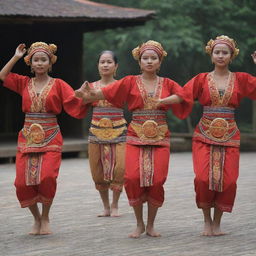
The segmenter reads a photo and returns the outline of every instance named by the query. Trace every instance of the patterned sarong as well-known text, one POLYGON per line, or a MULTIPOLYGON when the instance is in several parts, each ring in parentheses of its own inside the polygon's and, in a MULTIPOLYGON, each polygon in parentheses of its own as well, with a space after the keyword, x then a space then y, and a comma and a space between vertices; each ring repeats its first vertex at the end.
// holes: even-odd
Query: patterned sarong
POLYGON ((223 176, 225 157, 225 149, 223 146, 219 146, 211 145, 210 150, 210 161, 209 180, 209 189, 213 191, 222 192, 223 190, 223 176))
POLYGON ((144 146, 140 148, 140 160, 139 158, 140 164, 140 187, 148 187, 153 185, 154 166, 154 147, 150 146, 144 146))
POLYGON ((115 144, 100 144, 101 156, 101 161, 103 169, 104 176, 104 180, 107 181, 112 181, 113 179, 113 173, 115 162, 116 155, 115 152, 115 144))

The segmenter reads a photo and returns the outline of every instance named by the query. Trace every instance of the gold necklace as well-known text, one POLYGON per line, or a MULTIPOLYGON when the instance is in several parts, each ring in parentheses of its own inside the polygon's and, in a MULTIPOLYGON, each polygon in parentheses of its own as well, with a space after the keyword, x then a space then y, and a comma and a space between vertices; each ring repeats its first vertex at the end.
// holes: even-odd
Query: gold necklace
POLYGON ((216 80, 216 75, 214 70, 212 74, 213 80, 215 85, 218 90, 226 90, 227 87, 230 81, 231 77, 231 73, 232 72, 228 71, 228 76, 226 77, 225 78, 226 81, 224 87, 222 88, 221 86, 221 89, 218 85, 218 81, 221 81, 217 79, 216 80))
MULTIPOLYGON (((159 77, 157 75, 156 78, 154 82, 153 89, 153 91, 148 91, 147 88, 148 84, 146 82, 145 84, 145 79, 142 77, 141 76, 142 84, 143 84, 145 89, 148 95, 149 94, 154 94, 159 81, 159 77)), ((150 85, 149 87, 151 87, 150 85)))

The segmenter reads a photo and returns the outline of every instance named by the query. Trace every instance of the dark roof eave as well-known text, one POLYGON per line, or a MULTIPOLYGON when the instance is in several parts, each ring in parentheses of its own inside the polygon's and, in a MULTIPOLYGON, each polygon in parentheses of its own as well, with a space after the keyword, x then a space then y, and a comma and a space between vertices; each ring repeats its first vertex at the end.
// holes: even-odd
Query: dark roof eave
POLYGON ((18 15, 0 16, 0 23, 17 24, 21 25, 24 24, 34 24, 38 23, 51 24, 55 23, 56 24, 65 22, 70 23, 79 23, 84 22, 82 23, 95 22, 131 22, 132 24, 135 22, 143 22, 143 23, 151 19, 154 19, 155 15, 155 13, 150 13, 150 14, 146 16, 136 17, 124 17, 126 18, 120 17, 88 17, 38 17, 34 17, 22 15, 18 15))
POLYGON ((15 22, 11 22, 6 19, 3 23, 0 16, 0 26, 1 24, 5 27, 15 27, 15 29, 21 28, 25 29, 26 27, 31 26, 41 28, 43 27, 54 30, 56 29, 59 31, 60 26, 63 28, 68 27, 72 29, 75 25, 76 31, 85 32, 100 30, 120 28, 138 26, 144 25, 149 19, 142 18, 138 19, 101 19, 97 18, 93 19, 67 19, 65 18, 56 20, 52 19, 42 21, 37 19, 34 20, 21 18, 15 20, 15 22))
POLYGON ((81 18, 79 17, 88 18, 130 18, 145 17, 155 12, 156 11, 151 10, 132 8, 122 7, 108 4, 104 3, 99 3, 88 0, 43 0, 0 0, 1 4, 0 12, 0 16, 27 16, 32 18, 36 17, 53 18, 63 17, 64 18, 81 18))

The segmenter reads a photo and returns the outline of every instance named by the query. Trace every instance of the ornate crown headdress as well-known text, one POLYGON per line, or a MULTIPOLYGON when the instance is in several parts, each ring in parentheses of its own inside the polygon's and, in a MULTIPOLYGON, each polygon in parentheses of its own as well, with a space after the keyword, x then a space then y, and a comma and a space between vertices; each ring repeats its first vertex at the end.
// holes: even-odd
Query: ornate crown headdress
POLYGON ((156 41, 150 40, 138 46, 132 50, 132 54, 135 60, 139 60, 144 51, 148 50, 152 50, 156 52, 161 60, 162 60, 163 57, 167 56, 167 52, 163 49, 162 45, 158 42, 156 41))
POLYGON ((57 50, 57 46, 54 44, 48 44, 44 42, 34 42, 30 47, 27 52, 27 54, 24 58, 24 60, 27 65, 31 65, 31 59, 34 53, 38 52, 42 52, 46 53, 49 57, 52 65, 53 64, 56 62, 57 58, 57 57, 55 54, 57 50))
POLYGON ((207 52, 210 56, 211 55, 214 47, 218 44, 225 44, 229 46, 232 51, 232 59, 234 59, 239 53, 239 48, 238 50, 237 45, 235 41, 235 40, 227 36, 223 35, 219 36, 217 36, 215 40, 211 39, 208 42, 205 48, 206 54, 207 52))

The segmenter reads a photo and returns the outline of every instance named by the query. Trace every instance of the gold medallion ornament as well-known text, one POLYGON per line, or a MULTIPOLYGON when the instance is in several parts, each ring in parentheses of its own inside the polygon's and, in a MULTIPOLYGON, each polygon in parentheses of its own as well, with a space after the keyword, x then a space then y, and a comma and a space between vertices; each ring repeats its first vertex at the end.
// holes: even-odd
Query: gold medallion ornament
POLYGON ((23 133, 24 135, 27 139, 27 144, 40 144, 44 142, 45 138, 45 133, 42 126, 40 124, 34 123, 29 128, 25 129, 23 129, 23 133))
POLYGON ((216 138, 221 138, 228 132, 229 126, 228 122, 225 119, 221 118, 216 118, 210 123, 209 130, 209 131, 212 136, 216 138))
POLYGON ((146 136, 144 137, 151 138, 155 138, 158 134, 158 125, 155 121, 151 120, 148 120, 144 122, 142 126, 142 133, 146 136))
POLYGON ((133 120, 130 124, 132 128, 140 139, 143 141, 152 141, 156 142, 164 139, 168 130, 168 128, 167 124, 158 125, 154 120, 146 120, 142 125, 134 122, 133 120))

